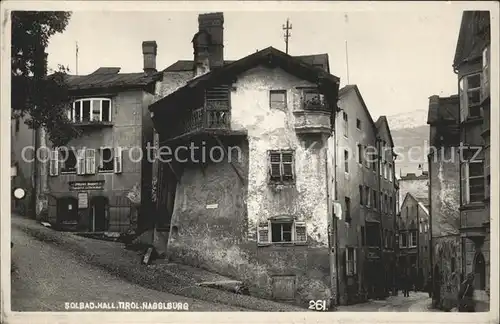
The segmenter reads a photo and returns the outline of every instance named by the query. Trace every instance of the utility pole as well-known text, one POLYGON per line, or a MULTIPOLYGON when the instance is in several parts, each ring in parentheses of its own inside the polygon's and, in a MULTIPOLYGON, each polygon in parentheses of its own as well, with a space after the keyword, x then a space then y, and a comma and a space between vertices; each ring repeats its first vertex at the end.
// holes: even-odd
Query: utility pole
POLYGON ((287 17, 286 25, 282 25, 284 26, 282 27, 285 32, 284 37, 286 48, 286 54, 288 54, 288 51, 289 39, 291 36, 290 30, 292 30, 292 26, 289 22, 289 20, 287 17))
POLYGON ((75 61, 76 65, 75 63, 76 69, 76 75, 78 75, 78 53, 79 49, 78 46, 78 42, 76 42, 76 63, 75 61))

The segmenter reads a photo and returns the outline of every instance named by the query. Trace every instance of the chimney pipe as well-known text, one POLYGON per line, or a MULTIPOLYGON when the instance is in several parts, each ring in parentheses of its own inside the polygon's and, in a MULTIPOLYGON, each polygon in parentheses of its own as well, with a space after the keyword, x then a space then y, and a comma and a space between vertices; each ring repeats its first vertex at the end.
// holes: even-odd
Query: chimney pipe
POLYGON ((157 45, 156 41, 143 41, 142 45, 143 61, 143 69, 146 74, 152 74, 156 72, 157 72, 156 67, 156 66, 157 45))

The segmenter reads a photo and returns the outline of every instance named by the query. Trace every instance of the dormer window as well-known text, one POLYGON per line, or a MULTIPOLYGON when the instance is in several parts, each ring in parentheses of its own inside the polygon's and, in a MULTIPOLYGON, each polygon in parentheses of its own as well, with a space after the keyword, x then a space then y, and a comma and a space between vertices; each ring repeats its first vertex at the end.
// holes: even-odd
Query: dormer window
POLYGON ((111 99, 107 98, 86 98, 84 99, 78 99, 73 102, 72 109, 68 113, 68 119, 76 123, 81 122, 111 122, 111 99))

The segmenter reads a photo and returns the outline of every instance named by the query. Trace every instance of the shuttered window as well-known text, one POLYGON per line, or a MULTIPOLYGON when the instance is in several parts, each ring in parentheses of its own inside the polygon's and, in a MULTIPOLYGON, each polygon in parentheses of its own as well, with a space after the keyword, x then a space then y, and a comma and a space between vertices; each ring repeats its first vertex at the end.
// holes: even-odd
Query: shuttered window
POLYGON ((85 173, 88 174, 95 174, 96 172, 96 150, 94 149, 86 149, 85 152, 85 173))
POLYGON ((294 179, 294 156, 292 151, 270 151, 269 154, 269 166, 270 180, 277 182, 292 182, 294 179))
POLYGON ((59 171, 59 150, 58 149, 50 151, 49 164, 49 172, 50 176, 57 176, 59 171))
POLYGON ((122 151, 121 147, 117 147, 116 149, 115 147, 114 162, 114 169, 115 173, 122 173, 122 151))
POLYGON ((77 151, 76 160, 77 158, 77 166, 76 164, 77 174, 80 175, 84 175, 85 173, 85 150, 83 149, 81 149, 77 151))
POLYGON ((474 161, 465 162, 462 166, 462 182, 464 185, 464 202, 465 204, 477 202, 481 202, 485 196, 484 171, 484 165, 483 161, 479 161, 474 161))
POLYGON ((275 221, 271 220, 271 221, 259 223, 257 231, 257 240, 259 244, 280 243, 307 243, 307 238, 306 223, 292 220, 288 221, 284 220, 275 221))

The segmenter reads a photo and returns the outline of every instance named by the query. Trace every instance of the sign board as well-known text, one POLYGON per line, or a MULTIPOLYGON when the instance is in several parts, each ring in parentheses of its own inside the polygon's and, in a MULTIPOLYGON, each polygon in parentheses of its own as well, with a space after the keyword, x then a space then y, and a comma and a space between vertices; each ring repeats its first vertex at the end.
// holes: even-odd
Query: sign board
POLYGON ((94 190, 103 190, 104 185, 104 181, 81 181, 77 182, 75 181, 71 181, 73 182, 69 182, 69 189, 72 191, 94 190))
POLYGON ((88 208, 88 193, 78 193, 78 207, 79 209, 83 209, 88 208))
POLYGON ((208 204, 210 205, 206 205, 206 209, 214 209, 218 208, 218 204, 208 204))

